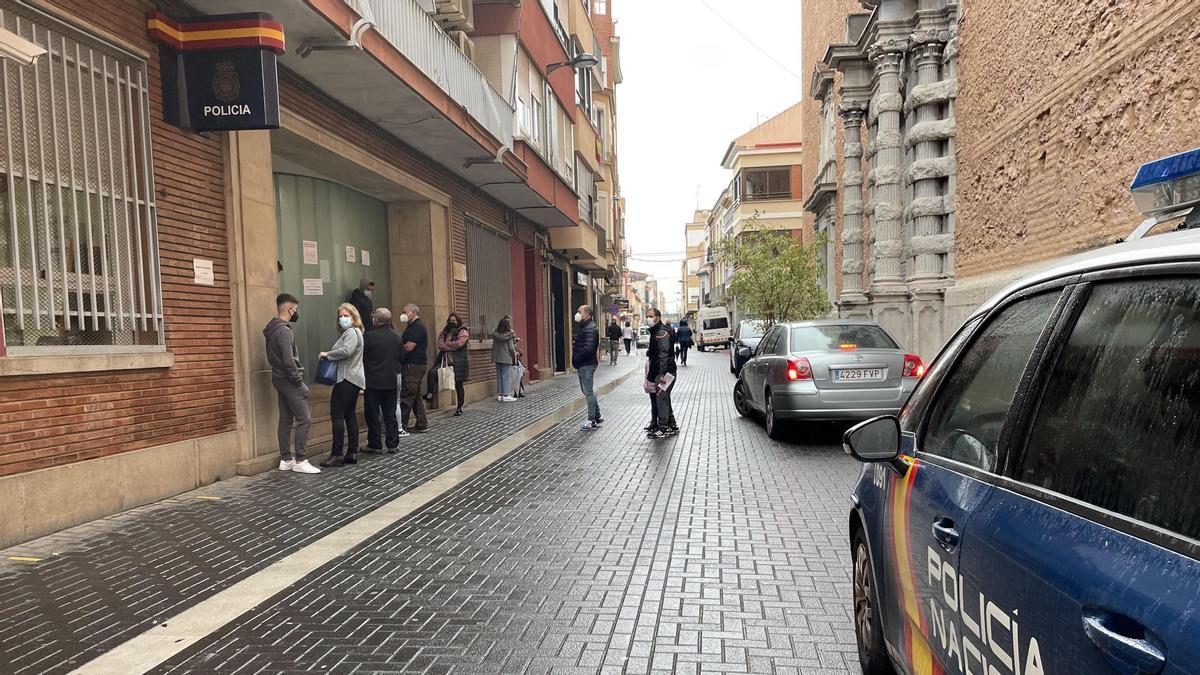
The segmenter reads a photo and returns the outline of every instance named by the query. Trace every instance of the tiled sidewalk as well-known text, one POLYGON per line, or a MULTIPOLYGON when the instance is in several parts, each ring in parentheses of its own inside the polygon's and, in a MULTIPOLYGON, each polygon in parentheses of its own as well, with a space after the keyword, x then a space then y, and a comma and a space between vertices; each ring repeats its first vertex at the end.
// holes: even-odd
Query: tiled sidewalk
POLYGON ((759 423, 737 417, 732 408, 726 356, 694 353, 676 388, 677 413, 685 431, 676 438, 649 442, 640 429, 648 416, 648 400, 632 382, 601 400, 608 425, 594 432, 578 431, 579 416, 561 424, 414 515, 399 522, 168 662, 159 673, 394 673, 574 673, 621 672, 858 673, 850 604, 847 496, 860 467, 836 445, 836 434, 818 429, 802 430, 787 444, 767 439, 759 423))
MULTIPOLYGON (((360 455, 360 465, 329 470, 316 477, 272 472, 249 478, 236 478, 155 504, 90 523, 0 552, 0 673, 16 675, 66 672, 308 544, 383 503, 410 490, 512 434, 580 398, 575 377, 560 377, 539 386, 518 403, 485 402, 468 408, 463 418, 438 417, 429 433, 404 439, 401 454, 388 456, 360 455), (14 562, 9 556, 42 558, 41 562, 14 562)), ((625 358, 617 367, 602 366, 597 374, 597 388, 637 368, 637 359, 625 358)))

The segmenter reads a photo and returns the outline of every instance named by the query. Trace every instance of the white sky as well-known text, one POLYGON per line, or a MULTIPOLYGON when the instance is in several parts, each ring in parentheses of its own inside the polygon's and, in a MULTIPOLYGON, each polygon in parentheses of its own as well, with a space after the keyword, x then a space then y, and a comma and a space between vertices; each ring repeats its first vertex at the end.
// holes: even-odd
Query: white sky
MULTIPOLYGON (((801 71, 801 0, 615 0, 611 3, 621 39, 623 82, 618 88, 618 137, 622 192, 627 201, 626 233, 634 255, 672 251, 681 259, 685 248, 684 228, 697 206, 697 188, 700 208, 710 208, 731 177, 719 164, 731 140, 802 99, 807 90, 807 74, 801 71), (706 6, 705 2, 752 41, 742 37, 706 6)), ((680 262, 656 263, 630 259, 629 268, 655 275, 667 297, 668 310, 678 309, 680 262)))

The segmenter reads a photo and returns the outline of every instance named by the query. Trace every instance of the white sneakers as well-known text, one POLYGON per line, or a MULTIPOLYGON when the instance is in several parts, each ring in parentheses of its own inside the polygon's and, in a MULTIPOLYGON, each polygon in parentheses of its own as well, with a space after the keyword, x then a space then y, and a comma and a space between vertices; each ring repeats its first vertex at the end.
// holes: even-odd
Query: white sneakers
POLYGON ((299 462, 292 460, 281 460, 279 467, 279 471, 289 471, 306 474, 317 474, 322 473, 320 469, 314 466, 307 460, 303 460, 299 462))
POLYGON ((580 427, 580 431, 587 431, 595 429, 599 427, 597 423, 591 420, 586 420, 580 427))
POLYGON ((516 402, 518 399, 512 396, 501 396, 497 399, 502 402, 516 402))

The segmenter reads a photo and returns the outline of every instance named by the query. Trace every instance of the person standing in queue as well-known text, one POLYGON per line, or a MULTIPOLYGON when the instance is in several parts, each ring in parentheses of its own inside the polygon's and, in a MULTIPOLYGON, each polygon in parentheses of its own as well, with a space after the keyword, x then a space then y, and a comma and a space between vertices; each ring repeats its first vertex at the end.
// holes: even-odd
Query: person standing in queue
POLYGON ((693 345, 693 333, 686 319, 680 321, 679 329, 676 332, 676 343, 678 347, 679 360, 683 365, 687 365, 688 351, 693 345))
POLYGON ((401 359, 404 353, 401 335, 393 329, 391 311, 386 308, 377 308, 372 315, 373 330, 366 332, 363 360, 366 381, 365 400, 365 417, 368 433, 367 453, 382 454, 386 442, 386 451, 390 454, 397 453, 399 444, 399 431, 397 413, 398 392, 397 383, 401 359))
POLYGON ((507 315, 499 321, 495 331, 492 335, 492 360, 496 367, 498 400, 502 402, 513 402, 518 399, 511 394, 514 388, 512 383, 513 367, 518 361, 516 342, 519 340, 512 328, 511 319, 507 315))
POLYGON ((608 327, 606 336, 608 341, 609 364, 613 366, 617 364, 620 347, 620 341, 622 337, 622 331, 615 317, 614 317, 608 327))
POLYGON ((588 420, 581 425, 581 430, 589 430, 597 428, 603 424, 597 399, 594 393, 594 379, 598 364, 599 329, 592 315, 592 310, 588 305, 581 305, 574 317, 579 327, 574 339, 572 354, 572 366, 576 369, 581 389, 586 401, 588 410, 588 420))
POLYGON ((320 466, 331 467, 357 463, 359 444, 359 433, 356 408, 359 396, 366 386, 363 362, 364 344, 363 325, 356 308, 351 303, 343 303, 338 309, 338 323, 341 334, 329 352, 321 352, 318 357, 337 364, 337 379, 332 391, 330 409, 333 437, 330 455, 320 466))
POLYGON ((437 341, 438 350, 449 359, 453 368, 455 379, 455 389, 457 406, 454 416, 462 416, 465 397, 465 384, 469 378, 469 364, 468 353, 469 331, 468 326, 464 325, 456 313, 450 313, 445 326, 439 335, 437 341))
POLYGON ((632 344, 635 337, 635 331, 629 320, 626 320, 622 332, 622 337, 626 354, 629 355, 631 352, 632 344))
POLYGON ((405 306, 400 320, 406 326, 402 334, 404 354, 401 361, 401 426, 410 431, 422 434, 428 430, 428 421, 424 401, 419 393, 428 363, 428 332, 420 318, 420 309, 416 304, 410 303, 405 306), (414 418, 415 426, 409 427, 410 413, 414 418))
POLYGON ((365 321, 370 321, 374 310, 373 299, 372 299, 375 283, 367 277, 362 277, 357 288, 352 291, 347 301, 356 308, 360 317, 365 321))
POLYGON ((278 414, 278 439, 280 454, 279 470, 307 474, 320 474, 320 469, 313 466, 304 456, 311 419, 308 402, 309 388, 305 382, 292 328, 292 324, 299 320, 299 300, 291 294, 283 293, 277 296, 277 316, 270 321, 263 331, 266 343, 266 354, 271 370, 271 378, 273 386, 277 392, 278 414))
POLYGON ((661 321, 661 312, 657 309, 650 309, 647 314, 647 321, 650 325, 650 340, 648 352, 647 386, 653 385, 655 393, 651 395, 654 405, 654 416, 647 434, 649 438, 656 439, 677 433, 671 402, 671 396, 677 371, 673 353, 674 347, 674 333, 661 321))

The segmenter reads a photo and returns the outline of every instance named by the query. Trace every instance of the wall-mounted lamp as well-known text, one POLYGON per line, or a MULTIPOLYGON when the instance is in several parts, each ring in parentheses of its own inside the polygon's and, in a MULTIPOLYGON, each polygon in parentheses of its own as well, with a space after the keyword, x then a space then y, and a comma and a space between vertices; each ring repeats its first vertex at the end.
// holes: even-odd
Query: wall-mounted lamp
POLYGON ((560 68, 569 66, 575 70, 583 70, 592 68, 599 64, 599 60, 591 54, 586 52, 578 55, 566 62, 549 64, 547 67, 547 75, 560 68))

